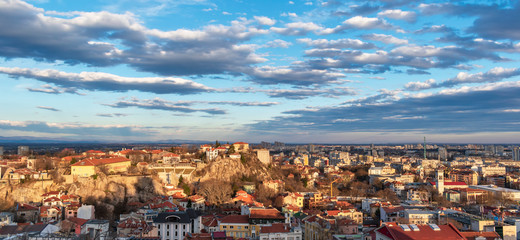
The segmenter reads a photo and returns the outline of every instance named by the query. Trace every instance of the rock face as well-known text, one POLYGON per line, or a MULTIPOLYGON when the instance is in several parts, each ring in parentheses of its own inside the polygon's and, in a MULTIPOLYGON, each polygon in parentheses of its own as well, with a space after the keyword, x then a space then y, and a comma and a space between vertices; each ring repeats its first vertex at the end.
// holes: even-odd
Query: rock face
POLYGON ((15 202, 40 202, 42 194, 49 191, 63 190, 70 194, 79 195, 83 202, 88 198, 104 203, 107 209, 113 209, 114 205, 122 203, 125 201, 132 201, 147 200, 159 194, 164 195, 164 190, 162 185, 158 179, 145 176, 124 176, 112 175, 108 176, 100 175, 97 179, 89 178, 76 178, 72 184, 56 184, 51 181, 37 182, 33 182, 16 185, 9 185, 0 187, 0 199, 7 203, 12 204, 15 202))
POLYGON ((261 162, 254 158, 249 159, 243 163, 240 159, 222 158, 217 158, 216 160, 211 162, 205 166, 200 171, 201 176, 197 176, 193 178, 196 181, 201 181, 201 182, 212 179, 216 179, 226 181, 230 181, 233 179, 239 178, 242 176, 255 176, 259 179, 265 179, 268 175, 268 171, 265 165, 264 166, 261 162))

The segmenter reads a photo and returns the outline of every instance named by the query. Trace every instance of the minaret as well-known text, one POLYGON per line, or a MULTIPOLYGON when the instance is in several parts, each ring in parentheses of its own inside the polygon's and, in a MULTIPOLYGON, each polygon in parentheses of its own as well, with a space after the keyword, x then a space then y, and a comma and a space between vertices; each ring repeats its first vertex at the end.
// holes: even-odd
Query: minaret
POLYGON ((436 170, 436 187, 440 195, 442 195, 444 191, 444 171, 442 167, 436 170))

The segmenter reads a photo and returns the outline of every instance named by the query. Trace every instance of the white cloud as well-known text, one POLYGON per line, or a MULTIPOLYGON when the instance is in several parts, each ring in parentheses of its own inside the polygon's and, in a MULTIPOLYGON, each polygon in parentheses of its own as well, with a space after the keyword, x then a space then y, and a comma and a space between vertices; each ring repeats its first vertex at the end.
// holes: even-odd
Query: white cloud
POLYGON ((382 42, 386 44, 390 44, 401 45, 408 44, 408 40, 402 39, 400 39, 391 35, 381 34, 367 34, 369 35, 364 35, 363 38, 369 40, 378 41, 382 42))
POLYGON ((298 42, 304 43, 310 46, 318 48, 341 48, 364 49, 370 49, 375 48, 375 45, 374 45, 370 43, 364 42, 358 39, 341 39, 333 40, 323 39, 319 39, 313 40, 309 38, 304 38, 302 39, 298 39, 298 42))
POLYGON ((270 18, 263 16, 255 16, 254 15, 255 21, 256 19, 259 24, 271 26, 275 24, 276 22, 276 21, 270 18))
POLYGON ((280 39, 275 39, 275 40, 268 42, 264 45, 264 47, 271 48, 287 48, 293 44, 290 42, 285 41, 280 39))
POLYGON ((33 78, 45 82, 68 88, 72 88, 83 89, 93 91, 97 90, 108 91, 128 91, 132 90, 162 94, 174 93, 181 94, 190 94, 211 91, 215 90, 202 84, 186 79, 170 77, 124 77, 112 74, 99 72, 90 72, 72 73, 64 72, 52 69, 44 69, 14 68, 0 67, 0 73, 4 73, 14 77, 20 77, 33 78))
POLYGON ((387 10, 378 13, 378 16, 383 17, 385 17, 393 19, 404 20, 410 22, 415 22, 417 16, 415 12, 407 11, 403 11, 399 9, 394 9, 392 10, 387 10))
POLYGON ((304 35, 312 31, 316 31, 322 29, 322 27, 314 23, 310 22, 290 22, 292 23, 287 23, 284 28, 275 27, 271 27, 270 30, 277 33, 284 35, 304 35))

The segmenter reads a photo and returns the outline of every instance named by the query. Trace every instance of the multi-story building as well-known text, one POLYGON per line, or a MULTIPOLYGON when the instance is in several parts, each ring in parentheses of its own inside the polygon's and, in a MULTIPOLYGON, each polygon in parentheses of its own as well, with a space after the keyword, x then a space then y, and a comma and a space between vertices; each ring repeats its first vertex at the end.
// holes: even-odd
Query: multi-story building
POLYGON ((102 167, 106 167, 108 173, 114 172, 115 173, 122 172, 126 172, 131 165, 131 160, 127 158, 123 157, 116 157, 112 158, 87 159, 82 160, 72 165, 71 166, 71 174, 75 176, 84 177, 89 177, 96 174, 96 169, 102 167))
POLYGON ((29 146, 18 146, 18 150, 17 154, 21 156, 28 155, 30 151, 29 146))
POLYGON ((520 147, 514 147, 512 150, 512 157, 514 161, 520 161, 520 147))
POLYGON ((81 234, 88 234, 89 239, 97 239, 101 240, 110 239, 109 233, 109 220, 103 220, 91 219, 86 222, 83 226, 81 230, 81 234))
POLYGON ((252 233, 250 228, 249 217, 248 215, 228 215, 219 220, 218 225, 220 231, 225 231, 227 237, 238 238, 246 238, 259 236, 256 233, 252 233))
POLYGON ((260 231, 259 238, 259 240, 301 240, 302 238, 302 229, 299 227, 292 227, 288 224, 280 223, 274 223, 270 225, 272 226, 263 226, 260 231))
POLYGON ((489 166, 482 166, 478 167, 478 172, 483 176, 481 177, 486 177, 490 175, 505 175, 506 173, 506 168, 505 166, 491 165, 489 166))
POLYGON ((163 240, 183 240, 188 233, 200 233, 202 226, 201 221, 201 217, 197 215, 193 210, 189 210, 187 211, 167 212, 163 213, 159 213, 153 224, 157 227, 158 233, 158 237, 163 240))
POLYGON ((412 224, 432 224, 437 223, 437 215, 435 212, 431 211, 425 211, 419 210, 407 209, 403 211, 403 216, 402 221, 403 223, 412 224))
POLYGON ((478 173, 477 173, 474 171, 467 169, 469 170, 454 170, 449 173, 449 178, 454 182, 464 182, 469 185, 477 185, 478 183, 478 173))
POLYGON ((256 151, 258 159, 264 164, 267 165, 269 165, 271 162, 270 154, 268 149, 257 149, 254 151, 256 151))
POLYGON ((377 240, 390 240, 411 239, 422 240, 437 239, 464 240, 466 239, 462 234, 456 227, 451 224, 444 225, 428 224, 423 224, 419 225, 411 224, 410 225, 404 224, 399 225, 394 223, 389 223, 375 230, 375 235, 377 240))
POLYGON ((210 148, 206 150, 206 159, 207 161, 211 161, 217 158, 219 153, 220 152, 216 149, 214 148, 210 148))

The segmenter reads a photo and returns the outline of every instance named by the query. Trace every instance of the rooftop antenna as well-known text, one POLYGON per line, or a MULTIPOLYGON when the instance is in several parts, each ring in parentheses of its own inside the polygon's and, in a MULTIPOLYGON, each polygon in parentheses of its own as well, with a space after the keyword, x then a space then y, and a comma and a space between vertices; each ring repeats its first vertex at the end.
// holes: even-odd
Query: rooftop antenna
POLYGON ((424 158, 426 161, 426 137, 424 137, 424 158))

